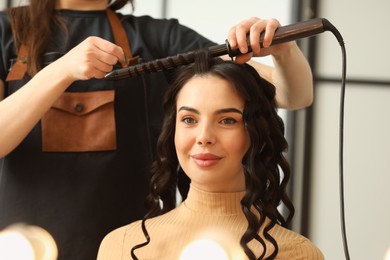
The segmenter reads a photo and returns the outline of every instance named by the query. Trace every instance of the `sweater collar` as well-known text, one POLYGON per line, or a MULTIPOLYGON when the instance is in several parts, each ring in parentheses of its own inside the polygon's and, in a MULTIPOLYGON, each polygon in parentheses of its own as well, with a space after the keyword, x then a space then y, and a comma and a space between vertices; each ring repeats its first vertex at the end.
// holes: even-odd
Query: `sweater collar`
POLYGON ((240 202, 244 195, 245 191, 238 192, 220 193, 209 192, 201 190, 197 188, 190 184, 189 192, 186 200, 182 203, 189 209, 195 211, 199 213, 210 215, 232 215, 243 214, 240 202))

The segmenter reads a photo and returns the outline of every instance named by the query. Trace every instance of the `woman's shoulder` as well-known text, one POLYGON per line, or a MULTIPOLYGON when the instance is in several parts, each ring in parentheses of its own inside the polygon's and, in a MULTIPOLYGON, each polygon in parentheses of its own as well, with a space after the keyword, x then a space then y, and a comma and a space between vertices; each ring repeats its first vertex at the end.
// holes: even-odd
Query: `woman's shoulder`
POLYGON ((130 237, 134 237, 135 233, 141 230, 140 225, 141 227, 141 221, 137 221, 132 223, 118 228, 112 231, 105 236, 100 245, 97 259, 99 260, 118 259, 122 259, 124 252, 127 248, 127 241, 130 237), (131 234, 131 236, 128 235, 131 234))
POLYGON ((112 241, 118 243, 119 243, 124 240, 122 239, 127 236, 128 233, 132 234, 141 228, 141 220, 139 220, 134 222, 133 222, 124 226, 118 227, 120 228, 115 229, 107 234, 103 240, 103 242, 106 241, 112 241))
POLYGON ((278 225, 275 225, 271 232, 273 237, 275 238, 278 243, 279 251, 278 256, 281 259, 307 259, 320 260, 325 259, 320 249, 311 241, 306 237, 298 233, 278 225))
MULTIPOLYGON (((134 239, 135 238, 140 238, 144 239, 145 236, 143 232, 142 225, 142 220, 138 220, 136 221, 116 229, 107 234, 103 241, 113 241, 117 243, 121 243, 125 240, 130 238, 134 239)), ((146 219, 145 224, 146 226, 151 227, 151 233, 154 229, 153 227, 159 227, 159 229, 165 224, 173 222, 177 224, 176 216, 178 215, 175 212, 178 210, 174 209, 162 215, 151 218, 146 219)))

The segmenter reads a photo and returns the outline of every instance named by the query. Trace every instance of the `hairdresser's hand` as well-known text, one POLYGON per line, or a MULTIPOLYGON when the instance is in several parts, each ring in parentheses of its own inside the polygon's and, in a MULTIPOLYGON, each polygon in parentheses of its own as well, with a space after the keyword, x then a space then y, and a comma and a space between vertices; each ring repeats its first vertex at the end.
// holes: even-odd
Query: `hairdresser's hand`
POLYGON ((59 64, 63 67, 63 71, 68 80, 72 82, 78 80, 86 80, 92 78, 103 78, 107 72, 112 71, 114 65, 119 61, 123 61, 124 55, 122 48, 112 43, 101 38, 92 36, 86 39, 59 59, 57 65, 59 64))
POLYGON ((280 44, 270 47, 274 34, 276 30, 280 25, 279 21, 275 19, 262 19, 254 17, 243 21, 238 24, 230 29, 228 36, 228 40, 230 45, 232 49, 239 48, 240 52, 245 54, 236 57, 236 61, 239 63, 247 62, 249 60, 253 57, 272 55, 276 57, 280 57, 284 55, 291 47, 294 44, 291 42, 280 44), (246 40, 246 36, 249 32, 250 38, 250 44, 252 49, 252 53, 247 53, 248 49, 246 40), (260 48, 260 33, 265 32, 263 43, 264 48, 260 48))

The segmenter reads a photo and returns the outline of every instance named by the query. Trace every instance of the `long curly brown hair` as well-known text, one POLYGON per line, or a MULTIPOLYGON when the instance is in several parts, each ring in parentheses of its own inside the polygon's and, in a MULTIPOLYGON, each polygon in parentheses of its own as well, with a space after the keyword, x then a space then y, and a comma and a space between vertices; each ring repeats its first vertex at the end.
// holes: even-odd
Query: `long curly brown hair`
POLYGON ((195 63, 184 67, 180 69, 173 83, 167 91, 164 100, 164 119, 162 129, 157 145, 157 158, 152 167, 150 185, 150 193, 146 200, 149 211, 143 220, 142 227, 147 241, 134 247, 131 252, 132 256, 136 259, 134 252, 136 249, 147 245, 150 240, 145 223, 145 219, 163 214, 175 208, 177 200, 176 195, 176 189, 178 189, 184 201, 189 191, 190 180, 179 166, 174 143, 176 112, 176 99, 181 88, 195 75, 213 75, 228 81, 245 100, 244 118, 250 139, 250 147, 243 159, 246 188, 246 192, 241 202, 243 212, 248 222, 248 227, 241 239, 240 244, 249 259, 265 259, 267 249, 265 241, 259 234, 260 228, 264 227, 262 236, 272 244, 274 249, 266 259, 274 259, 278 252, 278 245, 276 240, 268 233, 276 223, 286 227, 294 215, 294 207, 285 190, 290 177, 290 167, 283 154, 286 150, 288 145, 284 135, 284 123, 277 113, 275 99, 275 87, 265 80, 261 78, 254 68, 246 64, 239 64, 229 61, 223 61, 219 59, 209 59, 204 52, 197 54, 195 63), (256 240, 264 247, 263 255, 256 256, 247 245, 251 240, 256 240), (289 211, 286 218, 278 210, 279 204, 284 204, 289 211), (272 220, 266 225, 266 217, 272 220), (258 212, 253 212, 252 207, 258 212))
MULTIPOLYGON (((29 46, 29 59, 27 60, 28 74, 35 75, 42 67, 41 61, 50 37, 53 23, 57 25, 67 33, 66 26, 62 20, 55 11, 56 0, 30 0, 30 4, 25 6, 9 8, 6 10, 13 30, 15 44, 15 48, 18 49, 23 44, 29 46)), ((115 0, 109 2, 109 9, 117 10, 123 7, 129 2, 133 7, 133 0, 115 0)))

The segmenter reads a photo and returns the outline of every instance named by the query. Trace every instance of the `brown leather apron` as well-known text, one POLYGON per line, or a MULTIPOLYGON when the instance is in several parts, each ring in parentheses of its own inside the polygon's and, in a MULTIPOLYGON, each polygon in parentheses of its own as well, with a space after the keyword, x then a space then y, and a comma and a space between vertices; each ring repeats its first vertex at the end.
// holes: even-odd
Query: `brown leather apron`
MULTIPOLYGON (((104 91, 81 92, 64 92, 41 119, 42 131, 42 150, 45 152, 73 152, 104 151, 115 150, 117 146, 116 141, 116 131, 114 106, 115 98, 115 90, 102 90, 104 91)), ((126 33, 121 22, 115 12, 108 8, 107 14, 113 33, 115 43, 123 49, 125 56, 125 62, 121 63, 122 67, 126 67, 134 64, 138 62, 138 56, 132 57, 130 46, 126 33)), ((21 80, 27 71, 27 62, 29 50, 28 46, 22 44, 18 52, 17 62, 13 66, 7 76, 6 81, 21 80)))

